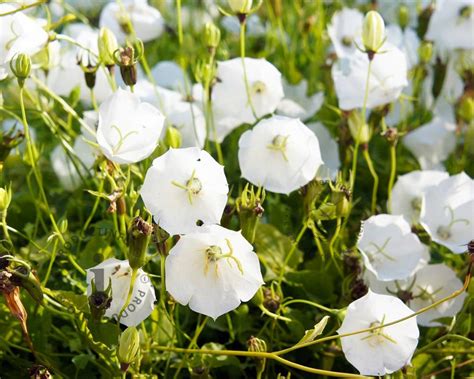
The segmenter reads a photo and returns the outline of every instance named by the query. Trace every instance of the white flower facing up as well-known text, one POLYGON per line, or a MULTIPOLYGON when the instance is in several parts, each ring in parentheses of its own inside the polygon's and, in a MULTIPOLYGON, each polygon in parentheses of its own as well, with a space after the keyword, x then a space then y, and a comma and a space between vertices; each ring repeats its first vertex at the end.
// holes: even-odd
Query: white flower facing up
POLYGON ((320 166, 324 163, 321 157, 319 143, 316 135, 299 120, 282 116, 274 116, 261 121, 251 130, 246 131, 240 138, 238 156, 242 177, 257 186, 262 186, 267 190, 273 192, 287 194, 305 185, 314 178, 320 166))
POLYGON ((102 151, 107 158, 114 162, 121 164, 126 164, 138 162, 146 158, 153 153, 157 145, 164 123, 164 117, 159 110, 152 105, 148 103, 141 102, 138 96, 122 89, 119 89, 101 105, 99 109, 99 119, 97 133, 97 141, 102 151))
POLYGON ((413 224, 417 223, 419 220, 419 215, 421 210, 422 196, 427 189, 438 184, 449 176, 447 172, 427 170, 425 171, 413 171, 403 175, 399 176, 392 190, 391 203, 387 205, 391 214, 403 215, 407 221, 413 224))
POLYGON ((152 214, 156 223, 171 235, 189 233, 194 231, 198 228, 197 223, 202 222, 206 224, 219 224, 227 201, 228 186, 223 167, 216 162, 207 152, 198 148, 187 148, 185 149, 171 149, 161 156, 155 159, 152 165, 148 170, 140 193, 146 207, 152 214))
POLYGON ((474 48, 474 40, 472 36, 474 25, 474 5, 472 0, 438 0, 433 15, 431 16, 427 32, 425 39, 434 41, 439 48, 443 50, 466 49, 470 49, 474 48))
POLYGON ((356 9, 344 8, 334 14, 328 27, 328 33, 336 53, 339 58, 349 55, 355 52, 357 48, 356 45, 362 46, 361 40, 362 26, 364 17, 362 13, 356 9))
POLYGON ((261 274, 259 260, 253 249, 252 245, 238 232, 232 231, 217 225, 204 226, 196 232, 182 236, 178 242, 171 250, 165 261, 166 289, 177 302, 183 305, 188 305, 194 311, 208 316, 214 319, 238 307, 241 302, 250 300, 264 282, 261 274))
MULTIPOLYGON (((216 127, 217 139, 220 143, 233 129, 244 123, 252 123, 256 121, 251 105, 258 118, 274 112, 283 97, 283 89, 280 72, 270 63, 263 59, 245 58, 245 64, 251 103, 250 105, 244 78, 243 64, 241 58, 236 58, 218 63, 217 74, 217 82, 212 89, 212 103, 216 127)), ((212 133, 210 138, 214 139, 212 133)))
POLYGON ((316 122, 307 124, 308 128, 315 134, 318 140, 321 152, 321 155, 324 163, 318 169, 316 177, 322 180, 335 180, 336 177, 341 165, 339 154, 339 145, 322 123, 316 122))
MULTIPOLYGON (((390 43, 386 41, 379 51, 384 53, 376 54, 372 62, 367 103, 366 105, 369 109, 390 103, 397 99, 400 95, 404 87, 408 85, 407 76, 407 64, 405 54, 399 49, 390 43)), ((349 110, 363 107, 364 101, 369 62, 368 55, 359 51, 355 51, 354 53, 341 59, 332 66, 332 74, 339 103, 339 107, 343 110, 349 110)))
POLYGON ((386 27, 387 41, 388 41, 398 47, 405 55, 407 59, 407 66, 409 70, 416 65, 417 65, 419 60, 418 55, 418 50, 420 43, 420 41, 416 33, 416 31, 408 27, 403 30, 399 25, 395 24, 391 24, 386 27))
MULTIPOLYGON (((347 360, 363 375, 371 375, 380 376, 392 373, 409 364, 418 343, 419 331, 415 316, 409 319, 391 326, 378 328, 373 331, 340 338, 342 349, 347 360)), ((342 324, 338 331, 340 335, 377 326, 381 326, 408 316, 414 313, 399 299, 393 296, 377 294, 369 290, 365 296, 353 302, 348 306, 346 315, 342 324)))
POLYGON ((434 241, 446 247, 455 253, 462 253, 467 251, 467 244, 473 239, 474 233, 474 180, 463 172, 443 180, 436 186, 427 189, 423 196, 420 218, 421 223, 434 241))
MULTIPOLYGON (((33 19, 21 12, 17 12, 10 15, 0 17, 0 80, 4 79, 9 74, 9 63, 17 54, 24 53, 31 56, 39 52, 48 43, 48 34, 44 29, 45 24, 39 19, 33 19)), ((0 13, 3 14, 14 10, 18 8, 10 4, 0 4, 0 13)))
MULTIPOLYGON (((92 292, 92 279, 98 291, 104 291, 111 282, 112 290, 112 301, 109 308, 106 311, 105 316, 109 318, 117 319, 119 314, 127 299, 129 291, 132 271, 127 260, 119 260, 114 258, 110 258, 94 267, 87 269, 87 293, 89 297, 92 292)), ((129 326, 137 326, 152 313, 156 299, 155 290, 147 274, 140 268, 135 281, 131 299, 120 319, 120 323, 129 326)))
POLYGON ((455 132, 456 126, 437 117, 430 122, 421 126, 410 132, 402 139, 403 143, 412 153, 417 159, 420 165, 423 170, 444 170, 443 161, 446 160, 454 149, 456 144, 456 139, 455 132))
POLYGON ((357 243, 357 247, 362 255, 364 264, 367 270, 371 271, 379 280, 386 281, 397 279, 403 279, 411 275, 416 269, 427 248, 423 245, 415 234, 411 232, 410 224, 401 216, 384 214, 380 214, 371 217, 363 222, 361 229, 361 234, 357 243))
POLYGON ((285 96, 278 105, 277 110, 277 114, 295 118, 299 118, 304 121, 312 117, 321 107, 324 100, 324 96, 323 92, 318 92, 310 96, 307 95, 307 89, 308 85, 307 81, 303 79, 298 85, 291 85, 284 80, 283 85, 285 96))
MULTIPOLYGON (((378 281, 373 275, 364 275, 364 279, 368 280, 370 289, 376 293, 396 295, 406 300, 406 304, 415 312, 434 303, 460 289, 463 284, 456 274, 451 268, 444 264, 433 264, 423 266, 407 279, 387 282, 378 281)), ((441 326, 442 324, 434 320, 441 318, 454 316, 461 310, 467 294, 464 293, 451 300, 444 302, 438 306, 417 316, 418 325, 430 327, 441 326)))
POLYGON ((148 4, 147 0, 124 0, 123 5, 115 2, 108 3, 102 10, 99 23, 100 27, 108 27, 115 35, 120 44, 124 44, 127 34, 130 34, 128 20, 132 24, 137 37, 144 42, 150 41, 160 36, 164 29, 164 22, 163 18, 158 10, 148 4))

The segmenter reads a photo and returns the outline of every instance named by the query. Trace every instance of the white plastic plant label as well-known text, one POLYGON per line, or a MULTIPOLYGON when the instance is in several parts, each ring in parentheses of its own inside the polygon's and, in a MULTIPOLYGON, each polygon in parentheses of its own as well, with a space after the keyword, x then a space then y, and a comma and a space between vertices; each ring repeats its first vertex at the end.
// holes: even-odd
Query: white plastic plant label
MULTIPOLYGON (((94 279, 95 285, 98 291, 103 291, 108 287, 110 280, 112 287, 112 301, 110 307, 106 310, 105 317, 116 319, 127 298, 129 290, 132 271, 127 260, 120 260, 111 258, 94 267, 87 269, 87 295, 90 296, 92 292, 92 279, 94 279)), ((139 269, 131 298, 120 319, 120 323, 129 326, 137 326, 150 315, 154 308, 154 303, 156 300, 155 290, 147 274, 141 269, 139 269)))

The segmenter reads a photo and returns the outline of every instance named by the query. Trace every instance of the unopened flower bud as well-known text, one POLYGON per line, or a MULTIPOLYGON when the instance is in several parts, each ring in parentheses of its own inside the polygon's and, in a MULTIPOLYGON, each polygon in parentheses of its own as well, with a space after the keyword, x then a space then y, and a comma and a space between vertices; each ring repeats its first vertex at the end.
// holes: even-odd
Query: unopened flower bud
POLYGON ((143 55, 144 49, 143 42, 138 39, 134 41, 133 45, 128 45, 121 49, 116 50, 114 53, 114 60, 117 65, 119 65, 122 78, 125 84, 129 86, 134 86, 137 81, 137 70, 136 65, 143 55))
POLYGON ((458 61, 456 67, 458 74, 464 79, 465 83, 474 80, 474 49, 469 50, 462 50, 459 55, 458 61))
POLYGON ((398 14, 398 20, 399 24, 402 29, 406 28, 407 25, 408 27, 410 17, 409 12, 409 8, 404 4, 402 4, 399 9, 398 14))
POLYGON ((250 243, 254 242, 259 219, 261 218, 264 212, 263 203, 265 196, 264 190, 258 189, 256 192, 253 187, 247 184, 243 190, 240 197, 236 201, 236 207, 239 217, 242 234, 250 243))
POLYGON ((383 19, 379 13, 375 11, 369 11, 366 15, 363 23, 362 36, 362 41, 366 51, 369 56, 369 59, 373 59, 373 55, 379 50, 383 43, 385 39, 385 25, 383 19))
POLYGON ((228 3, 232 11, 237 14, 248 14, 250 11, 252 7, 253 0, 228 0, 228 3))
POLYGON ((463 96, 459 104, 458 111, 457 111, 460 118, 464 121, 469 124, 474 118, 474 98, 470 96, 463 96))
MULTIPOLYGON (((252 336, 247 340, 248 351, 253 352, 266 352, 267 350, 267 346, 266 342, 262 339, 252 336)), ((256 364, 257 376, 260 377, 262 373, 263 373, 265 369, 266 359, 264 358, 256 357, 255 360, 256 364)))
POLYGON ((180 147, 182 143, 182 139, 181 132, 176 128, 172 126, 169 126, 166 130, 164 141, 165 145, 170 148, 178 148, 180 147))
POLYGON ((348 119, 348 124, 350 132, 352 136, 355 141, 359 141, 360 144, 365 144, 369 142, 370 138, 370 130, 361 113, 357 111, 352 111, 348 119))
POLYGON ((26 79, 29 75, 31 70, 31 58, 27 54, 22 53, 18 54, 11 60, 10 65, 11 70, 17 78, 19 86, 22 88, 26 79))
POLYGON ((132 363, 139 357, 140 349, 140 338, 138 330, 134 326, 129 327, 121 334, 118 347, 117 356, 121 365, 121 371, 127 371, 131 363, 132 363))
POLYGON ((135 217, 131 222, 129 230, 129 247, 128 258, 130 266, 134 271, 144 266, 147 262, 147 250, 153 229, 152 225, 143 220, 141 217, 135 217))
POLYGON ((105 27, 101 27, 99 34, 98 42, 99 56, 100 60, 106 67, 110 67, 115 64, 114 57, 114 52, 118 49, 118 45, 117 40, 113 32, 109 29, 105 27))
POLYGON ((205 24, 204 33, 204 39, 206 46, 209 50, 214 51, 218 46, 220 41, 221 35, 220 30, 214 23, 210 22, 209 22, 205 24))
POLYGON ((10 204, 12 195, 11 192, 11 188, 0 188, 0 212, 3 212, 7 210, 10 204))
POLYGON ((431 60, 433 53, 433 45, 431 42, 427 41, 423 41, 420 45, 418 49, 419 59, 420 57, 420 62, 424 64, 428 64, 431 60))

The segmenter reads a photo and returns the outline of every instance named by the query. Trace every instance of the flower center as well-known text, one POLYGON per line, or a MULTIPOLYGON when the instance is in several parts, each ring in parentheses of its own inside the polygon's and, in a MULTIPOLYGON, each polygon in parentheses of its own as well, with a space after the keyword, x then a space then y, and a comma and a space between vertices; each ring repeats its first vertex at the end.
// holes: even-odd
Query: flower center
POLYGON ((252 88, 252 93, 257 94, 259 94, 265 91, 266 89, 266 85, 264 82, 260 81, 257 81, 253 83, 252 88))
POLYGON ((467 5, 459 9, 459 17, 462 19, 466 20, 470 18, 474 11, 474 6, 471 5, 467 5))
POLYGON ((229 240, 226 238, 226 243, 228 247, 229 251, 225 254, 222 250, 220 246, 214 245, 209 246, 205 251, 205 257, 206 261, 204 269, 204 274, 207 275, 210 265, 214 263, 214 271, 217 278, 218 276, 218 261, 222 259, 226 260, 231 267, 233 261, 242 275, 243 275, 243 269, 241 263, 234 255, 233 248, 229 240))
POLYGON ((349 36, 344 36, 341 41, 344 46, 349 47, 351 46, 353 42, 353 38, 349 36))
POLYGON ((372 347, 380 345, 388 341, 396 344, 397 342, 392 338, 384 332, 384 328, 383 327, 385 319, 385 314, 382 319, 382 321, 375 321, 371 323, 369 327, 371 328, 376 327, 380 327, 376 329, 371 331, 370 331, 368 336, 362 338, 362 340, 368 340, 368 342, 372 347))
POLYGON ((185 185, 173 180, 171 183, 175 186, 182 189, 186 191, 188 196, 188 199, 191 205, 193 204, 193 196, 197 195, 201 192, 202 188, 202 183, 195 175, 195 171, 194 169, 190 178, 186 183, 185 185))
POLYGON ((370 245, 374 247, 375 251, 367 253, 369 261, 372 263, 376 263, 381 261, 381 257, 383 257, 391 261, 396 261, 396 259, 389 255, 385 250, 391 238, 390 237, 385 240, 385 241, 382 246, 380 246, 374 242, 370 242, 369 246, 370 245))
POLYGON ((420 212, 421 210, 421 205, 422 201, 421 198, 417 197, 412 199, 411 204, 412 209, 416 211, 416 212, 420 212))
POLYGON ((450 217, 450 221, 448 225, 443 225, 439 226, 436 232, 440 239, 444 240, 448 240, 452 235, 452 227, 457 223, 462 223, 466 225, 470 225, 470 221, 468 219, 458 218, 460 219, 455 219, 454 210, 449 206, 445 206, 445 209, 447 209, 449 213, 450 217))
POLYGON ((287 147, 287 143, 289 136, 286 136, 278 135, 273 138, 272 143, 267 146, 268 149, 276 151, 281 153, 285 161, 288 161, 288 158, 286 152, 287 147))

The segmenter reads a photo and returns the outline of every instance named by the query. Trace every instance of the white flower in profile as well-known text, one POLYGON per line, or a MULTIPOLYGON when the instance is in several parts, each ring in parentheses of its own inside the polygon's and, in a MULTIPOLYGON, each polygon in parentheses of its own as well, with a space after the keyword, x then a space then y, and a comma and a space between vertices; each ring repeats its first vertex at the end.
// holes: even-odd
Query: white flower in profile
POLYGON ((164 29, 164 21, 160 12, 154 7, 150 6, 146 0, 124 0, 121 4, 114 2, 110 2, 104 7, 101 13, 99 23, 100 27, 108 27, 115 35, 119 43, 123 44, 130 31, 127 30, 129 27, 127 20, 129 20, 133 26, 137 38, 141 39, 144 43, 155 39, 161 35, 164 29))
MULTIPOLYGON (((218 63, 217 74, 217 82, 212 89, 212 102, 217 134, 217 139, 220 143, 233 129, 244 123, 252 123, 256 121, 251 105, 258 118, 274 112, 283 97, 283 88, 281 78, 281 74, 276 67, 264 59, 245 58, 245 64, 251 104, 248 97, 244 78, 243 63, 239 57, 218 63)), ((214 139, 213 134, 209 138, 214 139)))
MULTIPOLYGON (((12 14, 0 17, 0 80, 4 79, 9 74, 9 62, 18 54, 23 53, 32 56, 38 52, 47 45, 49 36, 44 28, 46 24, 45 20, 37 19, 28 16, 21 12, 17 12, 12 14)), ((17 7, 11 4, 0 4, 0 14, 7 13, 15 10, 17 7)))
POLYGON ((344 8, 342 10, 338 11, 334 14, 328 27, 328 33, 336 53, 339 58, 349 55, 355 52, 357 48, 356 45, 362 46, 361 39, 362 27, 364 15, 356 9, 344 8))
MULTIPOLYGON (((390 103, 397 99, 400 95, 404 87, 408 86, 407 75, 407 64, 405 54, 399 49, 389 42, 385 42, 381 48, 381 54, 375 54, 372 64, 369 82, 368 96, 366 105, 369 109, 390 103)), ((368 70, 369 60, 366 54, 356 50, 355 52, 340 59, 332 66, 332 75, 335 85, 336 92, 339 102, 339 107, 343 110, 349 110, 363 107, 368 70)))
POLYGON ((183 94, 187 92, 188 86, 190 90, 191 85, 190 81, 184 70, 176 63, 172 61, 160 61, 152 68, 151 72, 156 84, 159 86, 169 89, 177 91, 183 94))
POLYGON ((316 122, 307 124, 308 128, 315 134, 319 142, 319 145, 321 152, 322 159, 324 163, 318 169, 316 177, 322 180, 334 180, 338 174, 341 164, 339 154, 339 146, 335 139, 331 135, 325 126, 322 123, 316 122))
MULTIPOLYGON (((94 267, 87 269, 87 293, 89 297, 92 293, 92 279, 98 291, 105 291, 110 282, 112 289, 112 301, 105 314, 106 317, 116 319, 127 299, 130 286, 132 270, 127 260, 119 260, 114 258, 110 258, 94 267)), ((135 281, 131 299, 121 316, 120 323, 129 326, 137 326, 152 313, 156 299, 155 290, 147 274, 140 268, 135 281)))
MULTIPOLYGON (((405 301, 408 306, 415 312, 434 303, 460 289, 463 284, 456 274, 451 268, 444 264, 430 264, 419 268, 413 275, 406 279, 387 282, 378 281, 373 275, 368 275, 364 274, 364 278, 369 282, 369 286, 372 291, 383 294, 391 294, 397 296, 405 301)), ((429 327, 442 326, 436 319, 455 316, 461 309, 467 294, 463 293, 453 299, 442 303, 436 307, 417 316, 417 321, 419 325, 429 327)))
POLYGON ((245 132, 240 138, 238 156, 242 177, 257 186, 262 186, 267 190, 273 192, 287 194, 305 185, 315 177, 319 167, 323 164, 318 139, 314 133, 299 120, 281 116, 274 116, 270 118, 261 120, 253 129, 245 132))
POLYGON ((387 281, 397 279, 403 279, 411 275, 416 269, 427 248, 411 230, 410 224, 401 216, 384 214, 380 214, 371 217, 362 223, 361 234, 357 243, 357 247, 361 253, 365 268, 375 274, 378 280, 387 281))
POLYGON ((152 154, 156 147, 164 124, 164 117, 159 110, 149 103, 141 102, 138 96, 125 90, 119 89, 99 107, 99 119, 97 131, 97 141, 102 151, 107 158, 114 162, 121 164, 126 164, 138 162, 146 158, 152 154))
POLYGON ((284 79, 283 84, 284 92, 285 96, 278 105, 276 113, 287 117, 298 118, 304 121, 310 118, 319 111, 324 101, 324 96, 323 92, 318 92, 308 97, 307 92, 308 82, 304 79, 296 85, 291 85, 284 79))
POLYGON ((407 27, 403 29, 397 24, 391 24, 386 27, 387 41, 391 43, 397 47, 405 54, 407 60, 407 64, 408 70, 418 64, 419 59, 418 55, 418 50, 420 43, 420 41, 416 33, 416 31, 411 28, 407 27))
POLYGON ((455 134, 456 126, 436 116, 432 121, 417 128, 403 137, 402 142, 407 148, 417 159, 420 165, 423 170, 444 170, 443 161, 447 159, 454 149, 456 144, 456 138, 455 134))
POLYGON ((403 215, 407 221, 413 224, 417 223, 419 220, 419 215, 421 210, 422 196, 427 189, 438 184, 443 180, 449 177, 448 173, 440 171, 425 170, 427 171, 413 171, 403 175, 399 176, 392 190, 391 202, 388 204, 388 208, 391 214, 399 215, 403 215))
POLYGON ((427 32, 425 38, 433 41, 440 50, 469 49, 474 48, 474 40, 472 36, 474 25, 474 16, 472 0, 438 0, 436 3, 436 8, 430 19, 427 32))
POLYGON ((427 189, 423 196, 420 217, 420 222, 431 237, 433 241, 448 248, 453 252, 459 254, 467 251, 466 245, 473 239, 474 233, 474 180, 463 172, 462 173, 446 178, 437 185, 427 189))
POLYGON ((198 148, 186 148, 184 149, 171 149, 161 156, 155 159, 152 165, 148 170, 140 193, 145 205, 159 225, 171 235, 190 233, 198 228, 197 223, 202 222, 206 224, 219 224, 227 201, 228 186, 223 167, 216 162, 207 152, 198 148))
POLYGON ((263 283, 258 257, 255 253, 251 244, 239 233, 216 225, 200 227, 196 232, 184 235, 171 250, 165 261, 166 289, 177 302, 183 305, 188 305, 194 311, 208 316, 214 319, 238 307, 241 301, 245 302, 250 300, 263 283))
MULTIPOLYGON (((381 376, 392 373, 409 364, 418 343, 419 331, 415 317, 390 326, 384 327, 368 332, 345 337, 341 337, 342 349, 347 360, 363 375, 381 376)), ((413 314, 414 312, 399 299, 393 296, 377 294, 369 290, 367 294, 349 305, 343 322, 337 333, 341 335, 372 327, 385 325, 413 314)))

